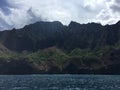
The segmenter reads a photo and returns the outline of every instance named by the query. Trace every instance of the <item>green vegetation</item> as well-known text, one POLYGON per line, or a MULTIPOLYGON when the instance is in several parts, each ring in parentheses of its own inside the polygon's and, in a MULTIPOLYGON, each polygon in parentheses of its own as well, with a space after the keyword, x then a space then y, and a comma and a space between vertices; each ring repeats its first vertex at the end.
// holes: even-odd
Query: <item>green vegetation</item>
POLYGON ((27 53, 27 52, 20 53, 16 53, 10 52, 12 53, 6 53, 0 54, 0 59, 9 60, 9 61, 12 60, 26 60, 32 62, 39 63, 49 61, 54 61, 54 63, 58 66, 62 67, 65 63, 68 63, 72 61, 70 60, 74 60, 76 62, 75 60, 77 60, 77 62, 79 62, 87 64, 96 63, 100 63, 101 57, 99 57, 99 55, 89 50, 88 49, 84 50, 77 48, 73 50, 69 53, 66 53, 59 49, 55 47, 50 47, 52 48, 48 48, 43 50, 39 50, 36 52, 27 53))
POLYGON ((95 23, 81 24, 74 22, 72 22, 67 26, 62 25, 60 22, 39 22, 34 24, 28 25, 23 28, 18 30, 14 29, 13 30, 5 31, 0 32, 0 59, 1 63, 3 61, 3 66, 0 63, 0 67, 3 67, 5 63, 6 67, 9 63, 11 66, 11 63, 15 65, 9 67, 13 68, 12 69, 18 65, 23 66, 27 64, 28 67, 32 67, 34 72, 34 68, 39 71, 48 71, 52 72, 52 70, 58 72, 60 69, 60 72, 65 71, 63 72, 74 71, 78 71, 78 72, 82 69, 88 69, 88 71, 93 70, 104 68, 104 69, 109 67, 112 68, 109 66, 119 66, 120 62, 120 23, 119 23, 112 25, 108 25, 104 26, 95 23))

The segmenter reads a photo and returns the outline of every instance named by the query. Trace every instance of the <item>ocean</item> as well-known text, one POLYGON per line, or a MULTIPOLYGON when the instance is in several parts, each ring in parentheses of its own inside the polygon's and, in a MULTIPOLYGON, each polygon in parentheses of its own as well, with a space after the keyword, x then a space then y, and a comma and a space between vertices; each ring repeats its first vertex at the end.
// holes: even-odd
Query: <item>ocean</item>
POLYGON ((120 75, 55 75, 51 74, 53 75, 0 75, 0 90, 120 90, 120 75))

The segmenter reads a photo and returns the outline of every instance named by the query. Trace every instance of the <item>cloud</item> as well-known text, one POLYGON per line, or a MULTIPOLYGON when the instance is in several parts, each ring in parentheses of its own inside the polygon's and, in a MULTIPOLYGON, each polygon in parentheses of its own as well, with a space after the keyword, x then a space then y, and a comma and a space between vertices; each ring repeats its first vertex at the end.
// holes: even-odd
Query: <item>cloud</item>
POLYGON ((114 0, 110 3, 109 8, 114 12, 120 13, 120 0, 114 0))
POLYGON ((85 23, 94 21, 96 22, 100 22, 103 24, 108 24, 115 23, 119 18, 120 11, 119 7, 120 9, 119 3, 120 5, 120 0, 1 0, 0 7, 0 29, 5 30, 5 29, 20 28, 24 27, 25 25, 39 21, 60 21, 64 24, 69 24, 69 23, 71 20, 76 21, 81 23, 85 23))
MULTIPOLYGON (((7 11, 1 7, 0 8, 4 10, 0 10, 1 13, 0 14, 1 17, 0 17, 4 22, 3 24, 1 21, 0 26, 4 29, 11 29, 11 27, 20 28, 27 24, 34 23, 34 22, 42 20, 43 21, 56 21, 56 20, 60 21, 65 24, 69 24, 70 21, 73 20, 77 21, 78 20, 83 16, 79 14, 83 13, 82 14, 85 12, 82 10, 81 4, 82 0, 81 0, 74 2, 74 0, 65 0, 67 1, 61 0, 35 0, 37 1, 29 0, 4 0, 3 6, 8 8, 9 12, 9 14, 5 14, 7 11)), ((82 22, 82 19, 81 20, 82 22)))
POLYGON ((85 0, 84 5, 85 8, 91 11, 97 11, 101 10, 104 6, 103 2, 104 4, 104 0, 85 0), (96 9, 96 7, 97 7, 97 8, 96 9))
POLYGON ((102 9, 98 15, 97 16, 97 20, 98 22, 102 22, 102 24, 105 24, 103 25, 108 24, 113 24, 117 22, 119 19, 120 21, 120 0, 108 0, 105 2, 106 8, 102 9))
POLYGON ((0 6, 1 12, 2 10, 4 14, 9 14, 10 13, 9 8, 12 7, 6 0, 1 0, 0 2, 0 6))

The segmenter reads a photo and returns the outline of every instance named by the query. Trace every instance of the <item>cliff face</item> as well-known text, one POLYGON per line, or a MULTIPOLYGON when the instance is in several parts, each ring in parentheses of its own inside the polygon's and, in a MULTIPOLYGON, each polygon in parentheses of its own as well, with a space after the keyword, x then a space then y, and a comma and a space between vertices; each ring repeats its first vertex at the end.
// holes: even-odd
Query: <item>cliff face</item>
POLYGON ((50 47, 55 46, 59 48, 63 49, 67 51, 72 50, 76 48, 86 49, 87 48, 94 49, 98 49, 102 48, 106 46, 113 46, 118 45, 119 47, 120 39, 120 26, 119 22, 113 25, 109 25, 103 26, 99 24, 96 23, 80 24, 72 21, 68 26, 65 26, 63 25, 59 22, 40 22, 26 26, 23 28, 18 30, 14 29, 13 30, 0 32, 0 41, 4 46, 13 51, 20 52, 24 50, 31 51, 36 51, 40 49, 44 49, 50 47))
POLYGON ((65 26, 61 24, 62 23, 55 21, 57 22, 39 22, 34 24, 28 25, 21 29, 17 30, 15 29, 7 31, 1 31, 0 34, 0 74, 24 74, 45 73, 76 73, 87 74, 91 73, 110 74, 120 74, 120 42, 120 22, 117 23, 113 25, 109 25, 103 26, 100 24, 95 23, 81 24, 72 21, 68 26, 65 26))
POLYGON ((10 53, 10 50, 5 47, 5 46, 0 43, 0 54, 5 53, 10 53))

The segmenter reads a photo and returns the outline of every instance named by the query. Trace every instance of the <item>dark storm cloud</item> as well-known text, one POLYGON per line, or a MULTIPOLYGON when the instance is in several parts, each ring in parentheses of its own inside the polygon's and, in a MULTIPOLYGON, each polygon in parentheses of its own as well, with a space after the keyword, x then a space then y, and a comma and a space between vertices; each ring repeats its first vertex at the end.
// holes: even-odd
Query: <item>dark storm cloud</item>
POLYGON ((120 0, 116 0, 114 1, 118 4, 120 4, 120 0))
POLYGON ((1 26, 0 26, 0 30, 1 30, 5 29, 4 30, 8 29, 9 26, 9 29, 13 29, 11 28, 13 27, 6 22, 5 21, 4 19, 0 17, 0 25, 3 25, 1 26))
POLYGON ((0 0, 0 8, 3 9, 7 7, 10 7, 9 2, 8 4, 7 0, 0 0))
POLYGON ((13 7, 7 2, 9 1, 6 0, 0 0, 0 9, 5 13, 3 14, 7 14, 6 15, 10 13, 10 9, 8 9, 13 7))
POLYGON ((120 12, 120 6, 116 5, 113 5, 109 7, 111 8, 113 12, 120 12))
POLYGON ((120 13, 120 0, 114 0, 112 4, 111 3, 110 8, 113 12, 117 12, 120 13))

